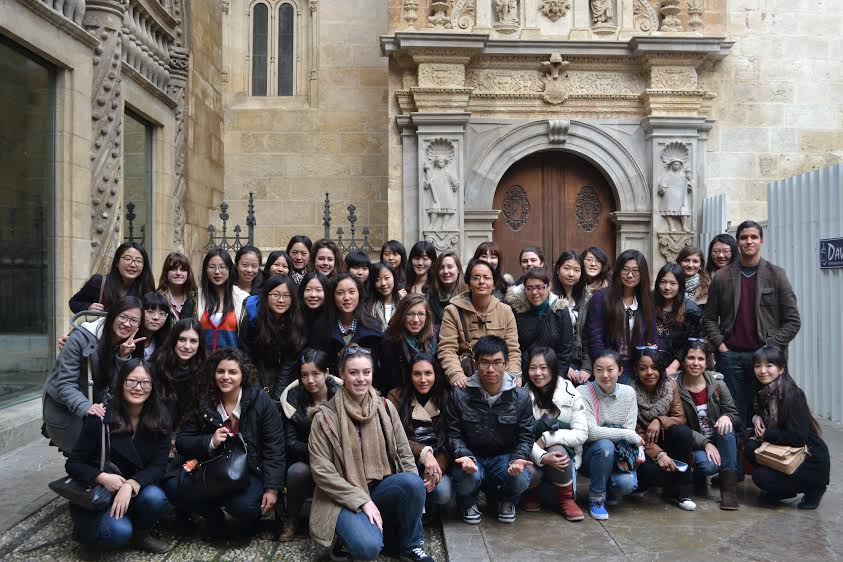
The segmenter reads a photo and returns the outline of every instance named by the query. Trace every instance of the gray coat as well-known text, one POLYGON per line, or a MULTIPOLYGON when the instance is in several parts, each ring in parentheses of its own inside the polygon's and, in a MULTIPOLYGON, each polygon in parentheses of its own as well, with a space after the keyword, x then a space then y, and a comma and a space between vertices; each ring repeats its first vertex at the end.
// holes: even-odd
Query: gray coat
POLYGON ((95 374, 99 368, 99 356, 96 352, 105 317, 98 320, 81 324, 72 330, 66 342, 46 380, 43 393, 43 418, 47 435, 62 452, 69 454, 73 448, 81 430, 84 417, 92 404, 88 397, 88 370, 91 366, 95 374))

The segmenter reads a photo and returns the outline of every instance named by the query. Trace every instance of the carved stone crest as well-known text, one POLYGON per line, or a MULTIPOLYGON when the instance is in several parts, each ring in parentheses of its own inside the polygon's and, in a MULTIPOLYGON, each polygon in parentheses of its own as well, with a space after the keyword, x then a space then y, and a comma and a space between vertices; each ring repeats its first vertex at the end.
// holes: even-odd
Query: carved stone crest
POLYGON ((569 0, 543 0, 539 7, 540 12, 549 19, 554 22, 565 16, 570 9, 571 5, 569 0))
POLYGON ((451 251, 456 251, 459 240, 459 232, 455 231, 424 231, 423 234, 425 240, 433 245, 438 252, 451 251))
POLYGON ((525 191, 521 186, 515 185, 506 192, 503 204, 502 212, 505 221, 512 231, 519 231, 527 224, 527 220, 530 210, 530 204, 525 191))
POLYGON ((455 157, 455 145, 445 138, 438 138, 429 143, 425 152, 425 161, 423 165, 423 189, 428 194, 427 199, 426 211, 428 215, 430 228, 436 230, 445 230, 452 222, 457 212, 458 198, 457 193, 460 186, 459 179, 453 170, 453 164, 455 157))
POLYGON ((550 119, 548 122, 548 139, 551 144, 564 144, 567 140, 568 131, 570 127, 570 120, 554 119, 550 119))
POLYGON ((602 213, 602 206, 595 190, 590 186, 584 186, 580 191, 575 202, 575 214, 578 220, 578 225, 586 232, 593 232, 599 223, 599 220, 602 213))
POLYGON ((553 105, 564 103, 567 99, 565 80, 568 74, 562 71, 568 66, 569 62, 563 60, 561 56, 558 52, 554 52, 547 61, 541 62, 542 66, 545 70, 542 80, 545 84, 545 90, 542 95, 543 100, 553 105))
POLYGON ((659 251, 668 263, 675 262, 677 256, 679 252, 683 248, 694 244, 694 234, 687 232, 680 232, 678 233, 658 233, 659 251))

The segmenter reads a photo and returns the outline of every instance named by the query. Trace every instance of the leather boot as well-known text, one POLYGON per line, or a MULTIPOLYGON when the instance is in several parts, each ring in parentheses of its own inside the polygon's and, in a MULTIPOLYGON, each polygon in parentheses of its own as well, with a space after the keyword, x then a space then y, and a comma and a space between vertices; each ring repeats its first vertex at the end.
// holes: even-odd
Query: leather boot
POLYGON ((738 473, 734 470, 721 470, 720 473, 719 485, 721 494, 720 510, 738 510, 739 504, 736 489, 738 478, 738 473))
POLYGON ((286 516, 283 529, 281 529, 276 539, 281 542, 287 542, 294 539, 297 531, 298 513, 290 510, 288 510, 286 516))
POLYGON ((797 506, 798 509, 809 510, 817 509, 826 490, 825 486, 818 488, 813 488, 805 492, 802 499, 797 506))
POLYGON ((168 543, 152 536, 149 530, 144 530, 142 531, 135 531, 131 540, 131 545, 136 549, 163 555, 171 550, 172 546, 168 543))
POLYGON ((537 486, 536 488, 530 489, 523 493, 522 509, 526 512, 537 512, 541 510, 540 491, 541 486, 537 486))
POLYGON ((556 486, 559 501, 560 511, 567 521, 582 521, 584 517, 583 513, 576 503, 575 498, 573 483, 566 486, 556 486))

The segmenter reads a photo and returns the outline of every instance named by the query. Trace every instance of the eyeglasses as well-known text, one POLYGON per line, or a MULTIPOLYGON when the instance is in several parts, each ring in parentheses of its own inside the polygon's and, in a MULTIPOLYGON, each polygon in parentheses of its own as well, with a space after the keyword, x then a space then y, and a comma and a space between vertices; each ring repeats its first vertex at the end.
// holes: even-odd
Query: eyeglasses
POLYGON ((206 270, 210 272, 223 272, 228 271, 228 267, 227 266, 223 264, 224 265, 210 265, 206 267, 206 270))
POLYGON ((548 288, 548 284, 542 284, 540 285, 524 285, 524 288, 525 292, 531 293, 538 292, 544 290, 548 288))
POLYGON ((620 274, 621 272, 621 276, 626 277, 636 277, 640 275, 640 270, 638 269, 634 269, 622 268, 620 274))
POLYGON ((359 354, 372 355, 372 351, 370 349, 361 347, 347 347, 340 352, 340 356, 346 357, 359 354))
POLYGON ((427 315, 425 312, 411 312, 406 314, 407 318, 421 319, 425 319, 427 315))
POLYGON ((492 281, 492 277, 491 276, 483 275, 472 275, 471 278, 472 281, 477 282, 483 281, 487 282, 491 282, 492 281))
POLYGON ((502 359, 498 359, 493 361, 481 360, 477 361, 477 365, 479 369, 484 370, 491 366, 497 369, 503 368, 505 365, 505 361, 502 359))
POLYGON ((287 301, 292 299, 291 294, 287 293, 285 294, 272 292, 268 294, 268 297, 273 300, 278 301, 287 301))
POLYGON ((600 262, 598 259, 590 256, 583 259, 584 263, 595 264, 599 264, 600 262))
POLYGON ((727 257, 731 256, 732 251, 728 249, 726 250, 714 250, 711 252, 712 256, 718 256, 727 257))
POLYGON ((146 317, 157 318, 166 318, 169 314, 165 311, 157 310, 145 310, 144 313, 146 317))
POLYGON ((636 346, 636 350, 640 351, 649 350, 654 350, 658 351, 658 346, 656 345, 642 345, 640 346, 636 346))
POLYGON ((118 322, 128 325, 132 327, 138 327, 141 321, 140 318, 132 317, 125 314, 120 314, 117 318, 118 322))
POLYGON ((142 267, 144 264, 144 258, 133 258, 130 256, 123 256, 119 259, 127 266, 132 265, 137 265, 142 267))
POLYGON ((686 340, 693 343, 696 342, 708 344, 708 340, 704 338, 698 338, 690 337, 686 340))
POLYGON ((131 378, 127 378, 124 382, 125 387, 130 390, 138 387, 142 390, 147 391, 151 390, 152 386, 152 382, 149 380, 140 380, 131 378))

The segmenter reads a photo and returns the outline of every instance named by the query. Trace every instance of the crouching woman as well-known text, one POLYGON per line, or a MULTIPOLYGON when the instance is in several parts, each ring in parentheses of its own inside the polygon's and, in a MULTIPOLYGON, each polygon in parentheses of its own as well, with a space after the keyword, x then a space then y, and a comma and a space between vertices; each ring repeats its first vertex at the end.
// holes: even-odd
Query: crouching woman
POLYGON ((153 387, 150 364, 136 357, 121 366, 115 385, 115 395, 104 417, 89 416, 85 418, 80 436, 66 463, 66 470, 70 476, 81 481, 100 484, 114 495, 110 508, 104 512, 89 511, 71 504, 70 509, 73 522, 73 536, 88 551, 114 550, 130 544, 136 548, 160 554, 169 551, 169 545, 151 536, 150 531, 161 515, 167 503, 165 494, 157 484, 163 475, 167 464, 170 442, 167 415, 158 393, 153 387), (100 470, 102 429, 103 422, 109 426, 110 448, 106 457, 111 459, 104 472, 100 470))
POLYGON ((316 485, 310 520, 311 537, 319 544, 332 547, 332 557, 348 556, 362 560, 375 560, 382 550, 399 552, 403 560, 431 561, 422 548, 422 528, 421 517, 426 495, 424 484, 417 471, 415 460, 397 412, 392 404, 379 396, 372 386, 373 361, 370 350, 350 345, 341 351, 338 364, 344 387, 331 400, 320 406, 313 419, 309 441, 311 472, 316 485))

